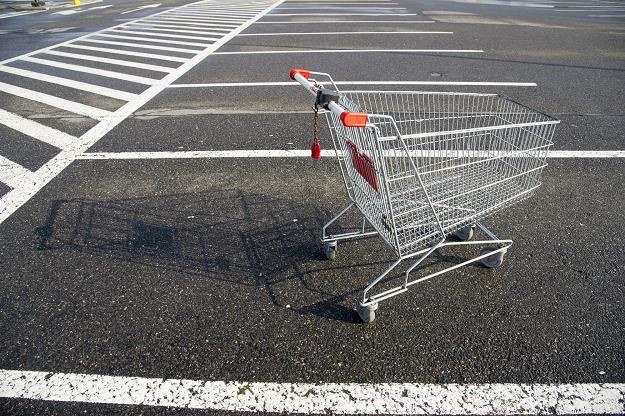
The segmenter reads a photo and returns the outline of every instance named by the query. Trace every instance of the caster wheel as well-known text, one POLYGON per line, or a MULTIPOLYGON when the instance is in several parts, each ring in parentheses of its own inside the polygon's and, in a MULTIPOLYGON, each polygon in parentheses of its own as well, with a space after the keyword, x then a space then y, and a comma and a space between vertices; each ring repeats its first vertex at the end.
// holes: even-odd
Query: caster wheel
POLYGON ((364 323, 369 323, 375 320, 375 312, 378 308, 378 304, 376 303, 368 305, 363 305, 359 302, 356 308, 356 310, 359 316, 364 323))
POLYGON ((337 245, 337 241, 330 241, 324 243, 324 253, 325 257, 329 260, 334 260, 336 256, 337 245))
MULTIPOLYGON (((482 265, 488 268, 497 268, 501 266, 503 262, 505 250, 493 254, 490 256, 486 257, 481 260, 482 265)), ((495 248, 484 248, 481 253, 483 255, 489 252, 496 250, 495 248)))
POLYGON ((474 226, 472 225, 460 229, 454 233, 455 237, 462 241, 466 241, 470 240, 473 236, 474 232, 474 226))

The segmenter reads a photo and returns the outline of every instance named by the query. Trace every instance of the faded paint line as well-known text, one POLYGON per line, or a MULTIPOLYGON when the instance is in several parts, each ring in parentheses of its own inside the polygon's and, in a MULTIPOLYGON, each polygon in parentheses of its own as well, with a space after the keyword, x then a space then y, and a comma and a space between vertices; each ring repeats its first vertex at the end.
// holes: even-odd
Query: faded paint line
POLYGON ((174 407, 244 412, 264 412, 314 414, 455 414, 461 415, 488 414, 620 414, 624 413, 625 384, 462 384, 383 383, 379 384, 335 383, 316 384, 308 383, 292 383, 232 382, 130 377, 9 370, 0 370, 0 397, 56 401, 174 407))
MULTIPOLYGON (((536 87, 538 84, 531 82, 484 82, 462 81, 335 81, 335 85, 367 85, 373 87, 383 85, 391 85, 395 86, 408 85, 426 85, 443 86, 447 85, 458 86, 505 86, 528 87, 536 87)), ((300 84, 294 81, 280 81, 278 82, 249 82, 217 83, 178 84, 173 84, 166 87, 169 88, 193 88, 216 87, 253 87, 276 86, 296 86, 301 87, 300 84)))

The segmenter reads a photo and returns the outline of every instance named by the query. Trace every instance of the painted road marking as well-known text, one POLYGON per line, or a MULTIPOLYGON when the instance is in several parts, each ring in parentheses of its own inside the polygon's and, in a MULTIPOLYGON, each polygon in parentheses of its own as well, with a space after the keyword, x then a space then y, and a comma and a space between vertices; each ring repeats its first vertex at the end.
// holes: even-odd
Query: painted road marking
MULTIPOLYGON (((133 24, 131 25, 123 26, 131 29, 135 29, 159 32, 187 33, 196 34, 203 34, 222 35, 229 30, 225 29, 210 29, 213 30, 221 30, 221 32, 206 31, 194 30, 188 30, 168 28, 156 27, 153 25, 148 24, 144 24, 140 25, 133 24)), ((160 33, 154 33, 154 35, 158 35, 160 33)))
POLYGON ((195 22, 191 20, 187 19, 172 18, 164 17, 159 17, 157 18, 149 19, 145 19, 144 22, 149 23, 156 23, 179 24, 183 24, 190 28, 215 27, 234 28, 238 26, 236 24, 232 24, 220 23, 217 21, 214 23, 209 23, 195 22))
POLYGON ((158 4, 154 4, 142 6, 139 7, 128 11, 122 12, 119 14, 126 14, 131 13, 149 8, 155 8, 161 5, 160 4, 159 2, 158 4))
POLYGON ((131 75, 119 72, 99 69, 92 67, 80 66, 82 65, 69 64, 57 61, 53 61, 45 59, 30 57, 26 57, 21 59, 28 62, 29 62, 76 71, 79 72, 88 73, 116 79, 120 79, 132 82, 148 85, 155 85, 159 80, 139 76, 131 75))
MULTIPOLYGON (((462 81, 334 81, 338 85, 368 85, 372 86, 387 85, 442 85, 465 86, 504 86, 527 87, 536 87, 538 84, 531 82, 484 82, 462 81)), ((222 83, 208 83, 186 84, 171 84, 166 88, 193 88, 216 87, 237 87, 282 86, 300 86, 299 83, 292 81, 282 81, 278 82, 256 82, 222 83)))
POLYGON ((160 60, 176 62, 186 62, 187 59, 178 57, 174 57, 166 55, 146 53, 140 52, 117 49, 106 48, 96 47, 86 45, 72 44, 62 46, 65 48, 71 48, 94 51, 99 52, 104 52, 114 54, 133 56, 142 57, 160 60))
MULTIPOLYGON (((0 109, 0 123, 9 128, 60 148, 61 152, 31 174, 28 181, 20 181, 20 185, 0 197, 0 224, 8 218, 27 201, 82 153, 118 124, 173 82, 223 45, 282 2, 264 1, 265 9, 234 27, 231 31, 212 38, 216 42, 204 44, 165 39, 128 36, 122 37, 134 42, 126 42, 103 40, 109 37, 116 39, 123 38, 114 30, 127 24, 146 20, 138 19, 12 58, 0 62, 0 70, 5 67, 17 75, 31 77, 34 71, 20 70, 9 65, 14 62, 28 62, 42 65, 42 81, 50 82, 104 95, 114 93, 115 89, 107 88, 99 90, 97 85, 71 80, 45 73, 50 67, 114 78, 122 82, 136 83, 148 86, 140 93, 127 95, 123 90, 118 97, 128 101, 112 112, 108 112, 78 103, 7 84, 1 86, 11 92, 32 100, 63 107, 66 110, 91 117, 103 116, 101 120, 79 137, 74 136, 4 110, 0 109), (95 50, 93 43, 142 49, 154 49, 164 56, 167 51, 188 53, 189 58, 171 57, 182 64, 176 68, 168 68, 162 79, 157 79, 100 69, 95 66, 74 65, 58 60, 41 59, 48 51, 60 58, 77 59, 76 54, 87 60, 84 55, 59 51, 59 48, 72 47, 95 50), (143 44, 143 42, 191 45, 198 49, 143 44)), ((131 51, 122 51, 110 47, 100 51, 132 56, 131 51)), ((221 8, 227 10, 229 4, 240 5, 244 0, 232 0, 221 8)), ((168 16, 169 10, 153 14, 150 18, 168 16)), ((101 58, 99 62, 120 64, 112 58, 101 58)), ((137 67, 135 61, 124 61, 124 67, 137 67)), ((197 7, 210 4, 210 0, 194 3, 197 7)), ((15 175, 7 176, 14 186, 17 182, 15 175)), ((160 66, 144 67, 140 70, 152 71, 160 66)), ((185 9, 187 5, 172 10, 185 9)), ((219 18, 214 18, 218 23, 223 21, 219 18)))
MULTIPOLYGON (((132 30, 128 30, 124 28, 116 29, 112 32, 115 33, 132 34, 144 36, 157 36, 169 38, 180 39, 202 40, 205 41, 215 41, 219 38, 209 37, 205 37, 185 35, 179 35, 164 33, 156 33, 141 31, 132 30)), ((208 44, 205 45, 208 46, 208 44)))
POLYGON ((325 24, 328 23, 351 24, 354 23, 387 23, 392 25, 399 24, 411 24, 418 23, 416 24, 427 23, 437 23, 432 20, 410 20, 412 21, 404 20, 324 20, 323 22, 313 21, 294 22, 282 21, 269 21, 255 22, 255 24, 272 24, 276 25, 283 24, 315 24, 319 25, 321 23, 325 24))
MULTIPOLYGON (((93 36, 117 39, 131 40, 145 42, 158 43, 162 43, 178 45, 194 46, 199 48, 194 52, 197 53, 203 49, 211 45, 210 43, 205 43, 182 41, 166 39, 149 38, 142 36, 131 36, 121 35, 106 33, 100 33, 93 36)), ((121 32, 113 32, 116 33, 123 33, 121 32)))
MULTIPOLYGON (((63 132, 35 122, 4 110, 0 109, 0 124, 49 144, 60 149, 69 149, 75 142, 77 138, 63 132)), ((0 215, 4 214, 3 213, 2 199, 11 194, 9 193, 0 199, 0 215)))
POLYGON ((284 50, 262 51, 239 51, 217 52, 213 55, 239 55, 262 54, 298 54, 321 53, 483 53, 483 50, 473 50, 469 49, 465 50, 443 49, 311 49, 307 50, 284 50))
POLYGON ((223 35, 223 32, 228 32, 230 28, 223 27, 219 27, 212 25, 207 25, 210 27, 198 27, 191 25, 172 24, 168 23, 163 23, 152 21, 136 23, 131 23, 125 26, 137 27, 136 26, 148 28, 152 30, 156 30, 156 28, 165 28, 184 29, 179 31, 183 33, 189 32, 194 33, 205 33, 204 30, 209 29, 215 31, 220 31, 223 35), (193 29, 191 31, 186 29, 193 29))
POLYGON ((395 35, 400 34, 452 34, 455 32, 447 31, 351 31, 353 32, 345 31, 339 32, 287 32, 259 33, 240 34, 238 37, 276 36, 298 36, 321 35, 352 35, 375 34, 395 35))
POLYGON ((86 12, 99 9, 104 9, 114 6, 112 5, 102 5, 104 6, 100 6, 88 8, 80 10, 74 9, 69 10, 65 10, 53 13, 53 14, 64 15, 69 15, 86 12))
POLYGON ((106 63, 122 66, 144 69, 153 71, 170 73, 174 68, 136 62, 116 59, 106 58, 99 56, 71 53, 54 50, 44 52, 49 55, 59 56, 83 60, 106 63))
POLYGON ((10 187, 13 188, 19 187, 23 182, 23 181, 27 180, 32 172, 20 165, 0 155, 0 182, 4 183, 10 187))
POLYGON ((46 10, 40 10, 38 11, 33 11, 13 12, 0 15, 0 19, 2 19, 16 17, 38 13, 45 11, 46 10))
POLYGON ((96 85, 59 77, 50 75, 44 73, 31 71, 13 67, 5 66, 0 66, 0 71, 45 82, 51 83, 89 92, 96 94, 127 101, 129 101, 137 97, 137 95, 130 93, 96 85))
POLYGON ((101 119, 111 115, 111 112, 90 106, 71 101, 47 94, 32 90, 0 82, 0 91, 16 96, 57 108, 88 117, 96 119, 101 119))
MULTIPOLYGON (((411 13, 303 13, 299 14, 271 14, 266 17, 278 17, 276 16, 285 17, 310 16, 379 16, 416 16, 419 14, 411 13)), ((316 22, 319 23, 324 23, 322 22, 316 22)))
MULTIPOLYGON (((168 151, 146 152, 105 152, 83 153, 78 155, 76 159, 88 160, 117 159, 122 160, 165 159, 210 159, 233 158, 306 158, 310 157, 310 149, 304 150, 225 150, 203 151, 168 151)), ((548 153, 547 157, 551 159, 580 159, 613 158, 625 158, 625 150, 602 151, 553 150, 548 153)), ((336 157, 335 150, 331 149, 323 149, 321 155, 325 157, 336 157)), ((440 151, 434 154, 440 156, 440 151)))
POLYGON ((625 410, 622 399, 625 394, 625 384, 616 383, 594 384, 437 384, 403 383, 366 384, 348 383, 290 383, 234 382, 132 377, 8 370, 0 370, 0 397, 54 401, 174 407, 244 412, 315 414, 454 414, 463 415, 486 414, 622 414, 625 410))

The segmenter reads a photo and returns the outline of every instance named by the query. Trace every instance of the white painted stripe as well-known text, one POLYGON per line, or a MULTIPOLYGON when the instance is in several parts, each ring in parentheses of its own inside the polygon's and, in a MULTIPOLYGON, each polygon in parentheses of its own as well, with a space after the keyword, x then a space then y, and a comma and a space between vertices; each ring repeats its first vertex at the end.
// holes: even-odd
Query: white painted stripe
POLYGON ((188 58, 173 57, 173 56, 155 54, 124 50, 108 48, 103 48, 84 45, 73 44, 72 44, 62 46, 68 48, 73 48, 92 51, 123 55, 140 57, 181 63, 186 62, 188 58))
POLYGON ((28 180, 32 172, 19 164, 12 161, 0 155, 0 182, 5 184, 12 188, 16 188, 23 184, 24 181, 28 180))
MULTIPOLYGON (((187 39, 207 41, 210 42, 218 40, 218 38, 203 36, 205 37, 198 36, 180 35, 165 33, 158 33, 142 31, 128 30, 124 28, 119 28, 110 32, 114 33, 129 34, 134 34, 144 36, 155 36, 168 38, 181 39, 187 39)), ((154 37, 149 39, 155 39, 154 37)))
POLYGON ((167 73, 171 72, 174 68, 136 62, 116 59, 106 58, 98 56, 79 54, 63 52, 55 50, 50 50, 45 52, 45 54, 77 59, 98 62, 111 64, 148 70, 167 73))
POLYGON ((45 10, 40 10, 38 11, 30 11, 18 12, 8 13, 0 15, 0 19, 10 18, 14 17, 18 17, 27 15, 37 13, 44 11, 45 10))
POLYGON ((311 49, 309 50, 284 50, 262 51, 239 51, 217 52, 213 55, 237 55, 260 54, 298 54, 321 53, 483 53, 483 50, 470 50, 436 49, 336 49, 332 50, 328 49, 311 49))
MULTIPOLYGON (((208 31, 206 30, 202 31, 196 30, 197 31, 191 30, 184 30, 168 28, 157 27, 153 27, 153 25, 145 24, 140 25, 135 24, 124 27, 131 29, 135 29, 159 32, 189 33, 194 34, 212 35, 216 35, 220 36, 226 34, 223 32, 208 31)), ((225 29, 218 29, 224 31, 228 31, 225 29)))
MULTIPOLYGON (((416 16, 419 14, 411 13, 312 13, 290 14, 269 14, 267 17, 277 17, 275 16, 284 17, 311 16, 365 16, 416 16)), ((317 23, 323 23, 322 21, 317 23)))
MULTIPOLYGON (((220 47, 281 3, 284 0, 279 0, 251 19, 245 22, 211 46, 199 52, 171 73, 143 92, 134 100, 127 103, 114 112, 113 116, 97 124, 79 138, 76 142, 53 158, 33 174, 28 186, 22 186, 7 193, 0 198, 0 224, 8 218, 76 159, 76 155, 87 150, 107 133, 157 95, 166 87, 198 64, 220 47)), ((40 52, 58 47, 70 42, 69 41, 0 62, 0 65, 11 61, 20 60, 40 52)), ((45 137, 45 129, 33 128, 31 136, 43 135, 45 137)), ((0 119, 4 124, 8 123, 2 115, 6 113, 10 117, 18 117, 13 114, 5 112, 0 114, 0 119)), ((15 125, 19 129, 24 130, 25 126, 18 121, 15 125)), ((34 125, 41 126, 37 123, 30 122, 34 125)), ((26 119, 18 118, 22 122, 26 119)), ((77 38, 81 41, 85 38, 77 38)))
MULTIPOLYGON (((310 150, 224 150, 202 151, 171 151, 149 152, 106 152, 84 153, 77 156, 78 159, 98 160, 103 159, 137 160, 148 159, 210 159, 231 158, 295 158, 310 157, 310 150)), ((555 150, 549 152, 547 157, 552 159, 569 158, 579 159, 602 158, 625 158, 625 150, 607 151, 595 151, 555 150)), ((336 157, 335 151, 331 149, 324 149, 321 156, 328 157, 336 157)), ((435 155, 440 155, 440 152, 435 155)))
POLYGON ((268 21, 256 22, 253 24, 271 24, 275 25, 286 24, 316 24, 316 25, 332 23, 333 24, 348 24, 359 23, 357 24, 366 23, 386 23, 394 25, 397 24, 406 24, 437 23, 432 20, 425 21, 427 20, 376 20, 325 20, 321 22, 317 21, 303 21, 299 22, 279 21, 268 21))
POLYGON ((158 30, 156 29, 172 31, 171 28, 176 29, 184 29, 182 30, 178 30, 182 33, 217 33, 221 35, 230 31, 230 28, 208 27, 197 27, 193 26, 172 24, 168 24, 153 22, 148 22, 144 23, 133 23, 126 26, 133 27, 138 26, 148 28, 152 30, 158 30), (204 32, 207 30, 214 31, 212 32, 204 32), (187 30, 189 29, 195 29, 193 30, 187 30))
POLYGON ((95 68, 58 62, 39 58, 30 57, 26 57, 22 60, 43 65, 87 73, 111 78, 120 79, 132 82, 148 85, 155 85, 159 80, 138 76, 130 75, 123 73, 99 69, 95 68))
POLYGON ((592 17, 609 18, 618 18, 625 17, 625 14, 620 14, 622 15, 588 15, 588 17, 592 17))
POLYGON ((34 79, 63 86, 88 92, 121 100, 130 101, 138 96, 135 94, 96 85, 50 75, 44 73, 31 71, 13 67, 5 66, 0 66, 0 71, 11 74, 34 79))
POLYGON ((29 100, 34 101, 50 106, 77 114, 96 119, 100 119, 111 115, 111 112, 58 97, 32 90, 0 82, 0 91, 19 97, 29 100))
MULTIPOLYGON (((536 87, 538 84, 531 82, 484 82, 462 81, 336 81, 336 85, 367 85, 373 87, 384 85, 428 85, 445 86, 449 85, 454 86, 503 86, 526 87, 536 87)), ((289 86, 300 86, 300 84, 294 81, 281 81, 279 82, 252 82, 218 83, 179 84, 171 84, 167 88, 192 88, 215 87, 230 87, 289 86)))
MULTIPOLYGON (((248 12, 247 11, 243 12, 240 11, 234 12, 206 11, 195 11, 191 10, 187 11, 185 10, 184 12, 191 14, 194 16, 222 17, 230 17, 241 18, 245 19, 255 15, 257 13, 252 11, 248 12)), ((178 14, 183 12, 182 10, 181 12, 171 13, 174 14, 178 14)))
MULTIPOLYGON (((101 44, 112 45, 124 46, 137 48, 164 51, 170 51, 183 53, 190 54, 197 54, 200 50, 189 49, 183 48, 162 46, 158 45, 149 45, 119 41, 113 41, 93 39, 85 39, 80 42, 85 42, 101 44)), ((70 46, 68 45, 62 45, 65 46, 70 46)))
POLYGON ((0 110, 0 124, 4 125, 12 129, 61 149, 66 149, 76 142, 77 138, 68 134, 14 114, 1 109, 0 110))
POLYGON ((132 36, 119 35, 106 33, 100 33, 95 36, 110 38, 131 40, 143 42, 162 43, 177 45, 181 45, 192 46, 200 48, 200 49, 195 51, 196 53, 207 47, 211 45, 210 43, 207 44, 203 43, 193 42, 181 41, 166 39, 161 39, 151 38, 132 36))
POLYGON ((184 24, 187 28, 208 27, 222 27, 230 29, 237 27, 239 25, 233 24, 226 24, 215 22, 214 23, 208 22, 204 23, 200 22, 194 22, 184 19, 159 17, 158 19, 147 19, 143 22, 150 23, 163 23, 184 24))
POLYGON ((408 9, 401 7, 361 7, 363 6, 355 7, 347 7, 341 6, 337 7, 333 6, 326 6, 324 7, 282 7, 276 10, 280 11, 285 10, 327 10, 331 11, 335 10, 339 11, 342 10, 365 11, 369 12, 387 10, 400 11, 404 11, 408 9))
POLYGON ((237 35, 240 37, 272 36, 299 36, 322 35, 351 35, 374 34, 396 35, 401 34, 452 34, 455 32, 447 31, 351 31, 342 31, 340 32, 284 32, 262 33, 249 33, 237 35))
POLYGON ((600 384, 449 384, 397 383, 366 384, 348 383, 292 383, 234 382, 132 377, 11 370, 0 370, 0 397, 53 401, 175 407, 240 412, 253 412, 291 414, 454 414, 463 415, 486 414, 622 414, 624 409, 622 398, 625 393, 625 384, 610 383, 600 384))
POLYGON ((186 12, 184 13, 172 13, 167 15, 168 17, 183 18, 193 21, 214 21, 226 23, 237 23, 242 22, 246 20, 245 18, 223 17, 213 16, 198 16, 191 12, 186 12))

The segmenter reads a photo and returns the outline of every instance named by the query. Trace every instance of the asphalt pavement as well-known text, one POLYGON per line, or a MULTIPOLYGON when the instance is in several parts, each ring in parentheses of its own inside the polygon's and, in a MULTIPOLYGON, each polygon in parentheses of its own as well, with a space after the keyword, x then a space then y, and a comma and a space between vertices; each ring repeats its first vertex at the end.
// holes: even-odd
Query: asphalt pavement
MULTIPOLYGON (((0 369, 170 379, 280 383, 559 384, 625 383, 625 159, 610 151, 625 151, 625 3, 609 2, 405 1, 379 2, 287 0, 250 23, 274 2, 200 2, 193 12, 172 9, 192 3, 184 0, 144 1, 102 1, 65 15, 69 7, 0 18, 0 180, 0 224, 0 369), (324 260, 319 239, 322 226, 349 202, 335 157, 267 156, 272 151, 300 151, 310 148, 313 121, 311 96, 287 77, 292 67, 330 72, 341 88, 499 93, 560 119, 552 149, 567 157, 550 158, 536 195, 484 221, 498 236, 515 240, 500 269, 469 265, 412 287, 407 293, 381 303, 375 322, 362 324, 354 309, 364 287, 394 260, 392 251, 377 237, 339 244, 336 261, 324 260), (219 157, 219 152, 237 152, 238 157, 219 157)), ((0 397, 1 414, 222 414, 211 410, 31 399, 0 397)), ((446 248, 427 261, 425 270, 434 271, 476 254, 475 250, 446 248)), ((323 148, 332 149, 326 125, 320 129, 323 148)))

